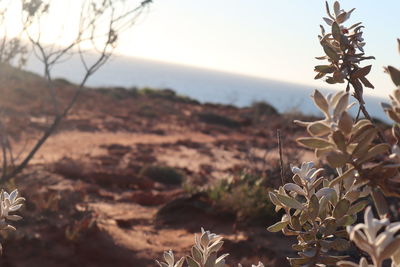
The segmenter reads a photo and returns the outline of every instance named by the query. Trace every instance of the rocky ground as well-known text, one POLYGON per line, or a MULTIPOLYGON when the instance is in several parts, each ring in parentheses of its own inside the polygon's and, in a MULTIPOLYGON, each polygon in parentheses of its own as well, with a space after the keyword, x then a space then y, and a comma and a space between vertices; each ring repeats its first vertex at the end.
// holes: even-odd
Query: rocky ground
MULTIPOLYGON (((239 221, 235 214, 220 210, 204 192, 193 192, 190 188, 203 187, 230 176, 238 170, 248 169, 255 170, 266 178, 271 187, 280 184, 276 130, 282 130, 285 167, 288 163, 313 158, 312 153, 300 149, 293 140, 297 137, 304 134, 304 130, 296 127, 290 122, 300 114, 279 114, 269 105, 260 103, 247 108, 201 103, 177 95, 171 90, 128 90, 121 88, 87 88, 81 96, 80 100, 59 128, 49 139, 22 173, 2 187, 11 189, 17 187, 27 201, 22 213, 24 219, 16 224, 18 231, 14 233, 2 233, 3 255, 0 261, 2 266, 155 266, 154 259, 160 259, 164 250, 173 249, 179 257, 189 252, 194 236, 202 227, 225 236, 224 252, 230 253, 228 265, 241 262, 245 267, 260 260, 268 266, 287 266, 286 256, 291 255, 290 245, 293 240, 284 239, 281 235, 268 233, 265 227, 273 222, 273 218, 247 222, 239 221), (164 166, 179 172, 179 182, 167 181, 162 177, 155 177, 145 170, 150 166, 164 166)), ((47 83, 36 75, 1 66, 0 89, 0 104, 3 123, 7 128, 15 151, 24 156, 43 130, 49 125, 52 109, 47 83)), ((75 89, 74 85, 60 79, 55 82, 60 107, 65 106, 75 89)))

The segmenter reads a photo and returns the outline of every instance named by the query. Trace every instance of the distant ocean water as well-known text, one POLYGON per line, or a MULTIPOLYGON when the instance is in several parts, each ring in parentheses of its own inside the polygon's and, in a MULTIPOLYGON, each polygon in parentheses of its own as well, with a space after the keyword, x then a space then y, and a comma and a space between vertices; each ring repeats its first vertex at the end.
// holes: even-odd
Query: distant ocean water
MULTIPOLYGON (((231 104, 242 107, 251 105, 255 101, 264 101, 273 105, 279 112, 300 111, 306 114, 321 114, 319 110, 315 107, 310 97, 315 88, 283 82, 253 77, 179 65, 141 59, 124 57, 119 56, 112 59, 90 78, 88 85, 96 87, 111 86, 134 87, 142 87, 147 86, 157 88, 170 88, 180 94, 185 95, 203 102, 231 104)), ((73 82, 79 82, 82 76, 83 68, 78 58, 72 58, 71 60, 59 65, 54 69, 53 77, 62 77, 73 82)), ((366 96, 367 108, 372 115, 380 119, 387 120, 386 116, 381 109, 380 102, 385 100, 377 97, 366 96)), ((35 72, 42 73, 42 67, 38 61, 32 59, 28 61, 27 69, 35 72)), ((353 107, 353 114, 357 112, 357 107, 353 107)), ((321 89, 325 93, 331 92, 327 89, 321 89)))

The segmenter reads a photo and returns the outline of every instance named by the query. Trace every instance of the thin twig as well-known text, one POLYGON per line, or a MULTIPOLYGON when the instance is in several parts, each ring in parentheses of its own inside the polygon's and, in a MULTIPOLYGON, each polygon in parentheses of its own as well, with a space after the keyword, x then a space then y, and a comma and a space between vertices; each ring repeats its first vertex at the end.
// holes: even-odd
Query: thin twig
MULTIPOLYGON (((348 86, 351 84, 353 86, 354 92, 353 97, 358 101, 360 110, 361 110, 365 118, 372 122, 372 118, 368 112, 365 106, 365 102, 364 102, 362 94, 356 87, 348 78, 348 86)), ((375 127, 378 131, 378 136, 381 142, 383 143, 387 143, 386 139, 380 128, 375 125, 375 127)))
POLYGON ((356 120, 354 121, 358 122, 361 111, 361 107, 360 106, 357 113, 356 120))
MULTIPOLYGON (((365 105, 357 99, 359 102, 360 108, 364 115, 368 120, 372 122, 372 117, 371 117, 366 109, 365 105)), ((387 143, 387 142, 381 129, 375 125, 375 127, 378 131, 378 136, 382 143, 387 143)))
POLYGON ((277 129, 278 146, 279 150, 280 166, 280 170, 282 185, 284 185, 284 170, 283 161, 282 150, 282 146, 281 133, 279 129, 277 129))

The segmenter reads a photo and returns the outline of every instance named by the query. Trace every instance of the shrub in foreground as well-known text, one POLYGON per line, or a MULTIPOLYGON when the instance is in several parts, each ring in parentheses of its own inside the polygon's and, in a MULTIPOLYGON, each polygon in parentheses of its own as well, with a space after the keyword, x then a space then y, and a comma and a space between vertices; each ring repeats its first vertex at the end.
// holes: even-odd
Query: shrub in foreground
MULTIPOLYGON (((321 25, 320 41, 326 55, 317 59, 327 60, 329 64, 316 66, 317 79, 325 76, 328 83, 346 83, 346 91, 324 96, 317 90, 312 97, 316 105, 326 117, 322 120, 311 122, 296 122, 305 127, 310 136, 296 140, 302 145, 315 151, 316 157, 327 162, 338 173, 332 178, 322 176, 324 169, 314 169, 312 163, 303 163, 301 167, 292 167, 293 174, 292 183, 287 183, 269 194, 277 210, 282 209, 286 211, 280 222, 270 226, 269 230, 274 232, 281 231, 288 236, 296 236, 298 241, 292 248, 298 252, 299 258, 288 258, 291 266, 370 266, 368 262, 372 261, 374 267, 381 267, 384 259, 392 259, 392 266, 400 266, 398 258, 400 238, 397 234, 399 223, 388 224, 389 209, 385 198, 391 196, 400 197, 399 170, 399 158, 397 145, 393 146, 387 142, 382 132, 373 122, 365 107, 363 96, 363 87, 374 88, 366 77, 372 66, 360 67, 362 61, 373 58, 364 55, 361 22, 347 28, 343 24, 350 16, 354 9, 347 12, 341 9, 339 3, 335 2, 333 15, 327 6, 328 18, 323 18, 331 29, 328 34, 321 25), (370 255, 371 261, 363 257, 359 264, 343 260, 349 257, 348 252, 353 243, 370 255), (366 210, 365 223, 351 227, 357 221, 357 216, 371 201, 374 205, 380 220, 374 219, 370 207, 366 210), (349 103, 349 93, 351 88, 360 107, 355 121, 349 114, 349 109, 354 105, 349 103), (378 231, 384 231, 377 236, 378 231)), ((394 122, 393 131, 394 138, 399 141, 397 123, 399 123, 400 89, 397 89, 391 99, 393 103, 384 105, 385 111, 394 122)), ((400 71, 390 66, 388 70, 395 85, 400 87, 400 71)))

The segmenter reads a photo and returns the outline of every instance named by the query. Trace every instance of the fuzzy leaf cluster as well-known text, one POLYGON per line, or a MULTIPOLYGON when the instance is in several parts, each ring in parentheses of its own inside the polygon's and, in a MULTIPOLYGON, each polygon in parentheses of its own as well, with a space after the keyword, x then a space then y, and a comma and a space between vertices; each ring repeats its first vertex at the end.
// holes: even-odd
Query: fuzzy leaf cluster
MULTIPOLYGON (((224 254, 218 257, 218 253, 224 243, 221 236, 215 234, 205 230, 201 227, 201 235, 195 234, 195 243, 191 250, 191 254, 181 258, 175 262, 174 254, 171 250, 164 252, 164 262, 156 261, 157 265, 161 267, 180 267, 184 266, 185 261, 188 267, 226 267, 225 258, 230 254, 224 254)), ((265 267, 260 261, 257 265, 252 265, 252 267, 265 267)), ((240 263, 237 267, 243 267, 240 263)))
POLYGON ((317 72, 315 79, 325 78, 326 83, 332 84, 348 82, 346 91, 350 91, 350 84, 354 89, 354 95, 359 101, 363 102, 363 87, 375 88, 366 77, 369 73, 371 69, 371 65, 361 67, 360 63, 365 60, 375 58, 371 56, 365 56, 364 49, 365 44, 362 30, 364 27, 361 22, 346 27, 344 23, 348 20, 355 9, 354 8, 348 11, 342 9, 339 2, 337 0, 333 6, 333 13, 326 1, 326 7, 327 17, 322 18, 328 26, 330 30, 326 30, 324 26, 320 25, 321 29, 321 33, 319 36, 319 40, 326 56, 316 58, 320 60, 326 60, 329 62, 324 65, 317 65, 314 70, 317 72))
MULTIPOLYGON (((0 195, 0 231, 9 230, 15 230, 17 229, 8 222, 13 221, 17 221, 21 219, 22 219, 22 217, 18 215, 12 214, 14 212, 20 209, 22 206, 25 199, 21 197, 18 197, 18 191, 17 189, 13 190, 10 194, 3 190, 1 190, 0 195)), ((0 251, 1 249, 1 244, 0 246, 0 251)))
MULTIPOLYGON (((292 266, 314 266, 318 264, 332 265, 342 259, 342 257, 333 255, 332 251, 346 251, 350 246, 347 235, 344 228, 352 224, 356 221, 356 215, 369 203, 360 199, 369 193, 361 190, 360 186, 354 183, 333 184, 332 181, 320 175, 324 169, 315 169, 313 162, 305 162, 300 167, 292 166, 293 177, 292 178, 293 182, 286 184, 273 192, 270 192, 270 199, 276 206, 276 211, 283 209, 285 213, 281 220, 267 229, 272 232, 282 231, 283 234, 289 236, 296 236, 298 242, 291 247, 298 252, 299 257, 295 258, 287 258, 292 266)), ((349 178, 354 177, 356 171, 352 171, 347 174, 349 178)))
POLYGON ((348 261, 342 261, 338 262, 338 266, 343 267, 363 267, 374 266, 378 267, 382 266, 384 260, 388 259, 392 259, 392 267, 400 266, 400 236, 398 233, 400 229, 400 222, 390 223, 387 218, 379 219, 374 218, 372 212, 371 207, 369 207, 365 210, 364 219, 364 223, 360 223, 354 226, 348 226, 347 229, 351 240, 362 250, 368 253, 374 265, 370 265, 365 257, 361 258, 359 264, 348 261))
MULTIPOLYGON (((348 179, 349 172, 356 171, 354 176, 357 184, 362 184, 367 183, 373 187, 377 186, 384 191, 387 196, 400 196, 400 190, 397 178, 400 174, 397 167, 395 168, 393 157, 388 157, 392 152, 393 148, 389 143, 383 142, 379 139, 379 130, 369 119, 362 119, 355 121, 349 114, 349 109, 354 105, 349 103, 349 94, 345 92, 341 91, 333 95, 329 94, 325 97, 317 89, 312 96, 316 106, 323 112, 325 119, 311 122, 294 121, 296 123, 305 127, 310 136, 297 139, 298 143, 305 147, 314 150, 317 158, 325 160, 333 168, 339 168, 343 170, 343 174, 337 177, 331 181, 332 185, 340 183, 344 180, 348 179), (382 162, 379 164, 374 163, 378 160, 382 162)), ((400 112, 400 91, 395 91, 392 105, 386 104, 388 114, 389 107, 400 112)), ((397 128, 393 127, 394 136, 400 136, 397 132, 397 128)))

